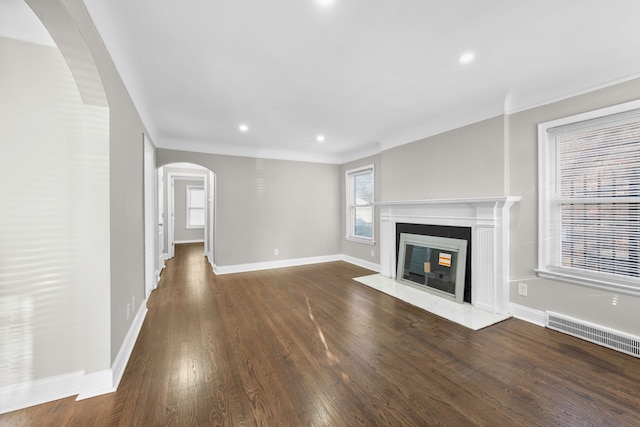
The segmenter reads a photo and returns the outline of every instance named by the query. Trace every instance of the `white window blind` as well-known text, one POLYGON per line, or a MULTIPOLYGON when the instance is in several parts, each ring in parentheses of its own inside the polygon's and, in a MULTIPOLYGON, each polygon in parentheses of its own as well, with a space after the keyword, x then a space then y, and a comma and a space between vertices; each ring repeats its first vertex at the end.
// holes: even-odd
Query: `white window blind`
POLYGON ((546 163, 541 170, 545 175, 541 180, 541 208, 546 211, 541 213, 541 245, 545 245, 542 251, 540 270, 563 275, 604 287, 640 290, 640 111, 638 109, 549 128, 540 143, 546 145, 543 150, 544 154, 539 160, 546 163))

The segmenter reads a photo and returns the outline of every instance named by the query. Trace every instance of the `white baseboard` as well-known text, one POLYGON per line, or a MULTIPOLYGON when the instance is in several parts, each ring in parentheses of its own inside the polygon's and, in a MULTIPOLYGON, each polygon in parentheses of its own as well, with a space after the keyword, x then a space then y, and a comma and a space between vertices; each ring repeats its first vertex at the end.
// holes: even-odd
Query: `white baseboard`
POLYGON ((112 369, 96 372, 83 375, 76 401, 81 400, 113 392, 117 389, 113 382, 113 373, 112 369))
POLYGON ((175 239, 174 244, 178 244, 195 243, 204 243, 204 240, 202 239, 196 239, 194 240, 176 240, 175 239))
POLYGON ((79 400, 113 392, 117 389, 147 313, 146 302, 139 309, 120 350, 111 368, 103 371, 88 373, 81 371, 44 378, 3 387, 0 387, 0 414, 76 395, 79 400))
POLYGON ((339 261, 344 261, 376 272, 380 272, 380 265, 375 263, 345 255, 340 254, 338 255, 320 256, 316 257, 300 258, 267 262, 252 263, 227 266, 219 266, 215 264, 212 265, 213 270, 216 275, 220 275, 263 270, 321 263, 339 261))
POLYGON ((380 264, 375 263, 346 255, 342 255, 342 260, 349 263, 371 270, 377 273, 379 273, 381 269, 380 264))
POLYGON ((130 356, 133 350, 136 341, 141 329, 148 310, 146 304, 146 299, 141 305, 136 315, 121 347, 112 365, 113 377, 113 386, 116 390, 124 372, 130 356))
POLYGON ((330 262, 342 260, 342 255, 331 255, 329 256, 324 256, 283 260, 268 262, 264 262, 244 264, 240 264, 228 266, 222 266, 214 265, 214 272, 216 275, 220 275, 244 272, 255 271, 279 268, 330 262))
POLYGON ((162 262, 158 270, 155 271, 155 279, 154 290, 156 287, 160 280, 162 272, 163 271, 165 267, 164 258, 162 258, 162 262))
POLYGON ((123 374, 147 313, 146 300, 140 307, 136 315, 121 347, 113 363, 111 369, 84 375, 81 385, 80 392, 76 400, 81 400, 116 391, 123 374))
POLYGON ((540 326, 545 327, 545 312, 520 305, 519 304, 509 303, 509 311, 515 318, 540 326))
POLYGON ((66 398, 77 394, 84 374, 81 370, 77 372, 69 373, 21 383, 2 387, 0 389, 0 414, 9 412, 44 403, 55 400, 66 398))

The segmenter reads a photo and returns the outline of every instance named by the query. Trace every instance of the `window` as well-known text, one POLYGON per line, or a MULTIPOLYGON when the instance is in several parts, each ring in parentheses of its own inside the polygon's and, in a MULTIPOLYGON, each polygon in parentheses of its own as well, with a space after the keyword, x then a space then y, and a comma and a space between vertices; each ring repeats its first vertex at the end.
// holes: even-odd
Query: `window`
POLYGON ((640 101, 637 101, 539 125, 539 264, 538 275, 640 296, 640 101))
POLYGON ((352 239, 369 243, 373 243, 374 215, 374 169, 372 165, 363 168, 347 171, 346 175, 347 189, 347 239, 352 239))
POLYGON ((187 228, 203 228, 205 219, 205 200, 204 187, 194 186, 187 186, 186 208, 187 210, 187 228))

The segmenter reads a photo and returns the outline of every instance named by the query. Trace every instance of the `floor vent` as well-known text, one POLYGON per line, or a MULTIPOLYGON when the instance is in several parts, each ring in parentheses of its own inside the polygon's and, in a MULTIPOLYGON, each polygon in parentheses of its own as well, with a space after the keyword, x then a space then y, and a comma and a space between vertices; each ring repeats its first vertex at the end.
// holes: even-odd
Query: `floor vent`
POLYGON ((545 324, 548 328, 569 334, 576 337, 640 358, 640 337, 634 336, 598 325, 583 321, 559 314, 550 312, 545 312, 545 324))

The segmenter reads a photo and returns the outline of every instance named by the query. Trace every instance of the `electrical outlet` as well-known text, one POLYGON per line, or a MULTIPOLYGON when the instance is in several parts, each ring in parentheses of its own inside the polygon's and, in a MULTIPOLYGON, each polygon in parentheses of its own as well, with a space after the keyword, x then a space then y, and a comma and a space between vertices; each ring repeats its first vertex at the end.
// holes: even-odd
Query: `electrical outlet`
POLYGON ((371 250, 371 257, 375 257, 375 251, 373 250, 371 250))
POLYGON ((518 294, 522 296, 527 296, 528 289, 528 285, 525 283, 518 282, 518 294))
POLYGON ((129 304, 127 304, 126 309, 126 316, 127 322, 130 318, 131 312, 131 305, 129 304))
POLYGON ((279 251, 278 249, 274 249, 274 256, 278 256, 279 255, 279 251))
POLYGON ((135 296, 136 295, 132 296, 132 305, 131 303, 132 308, 132 312, 135 311, 136 307, 135 302, 135 296))

